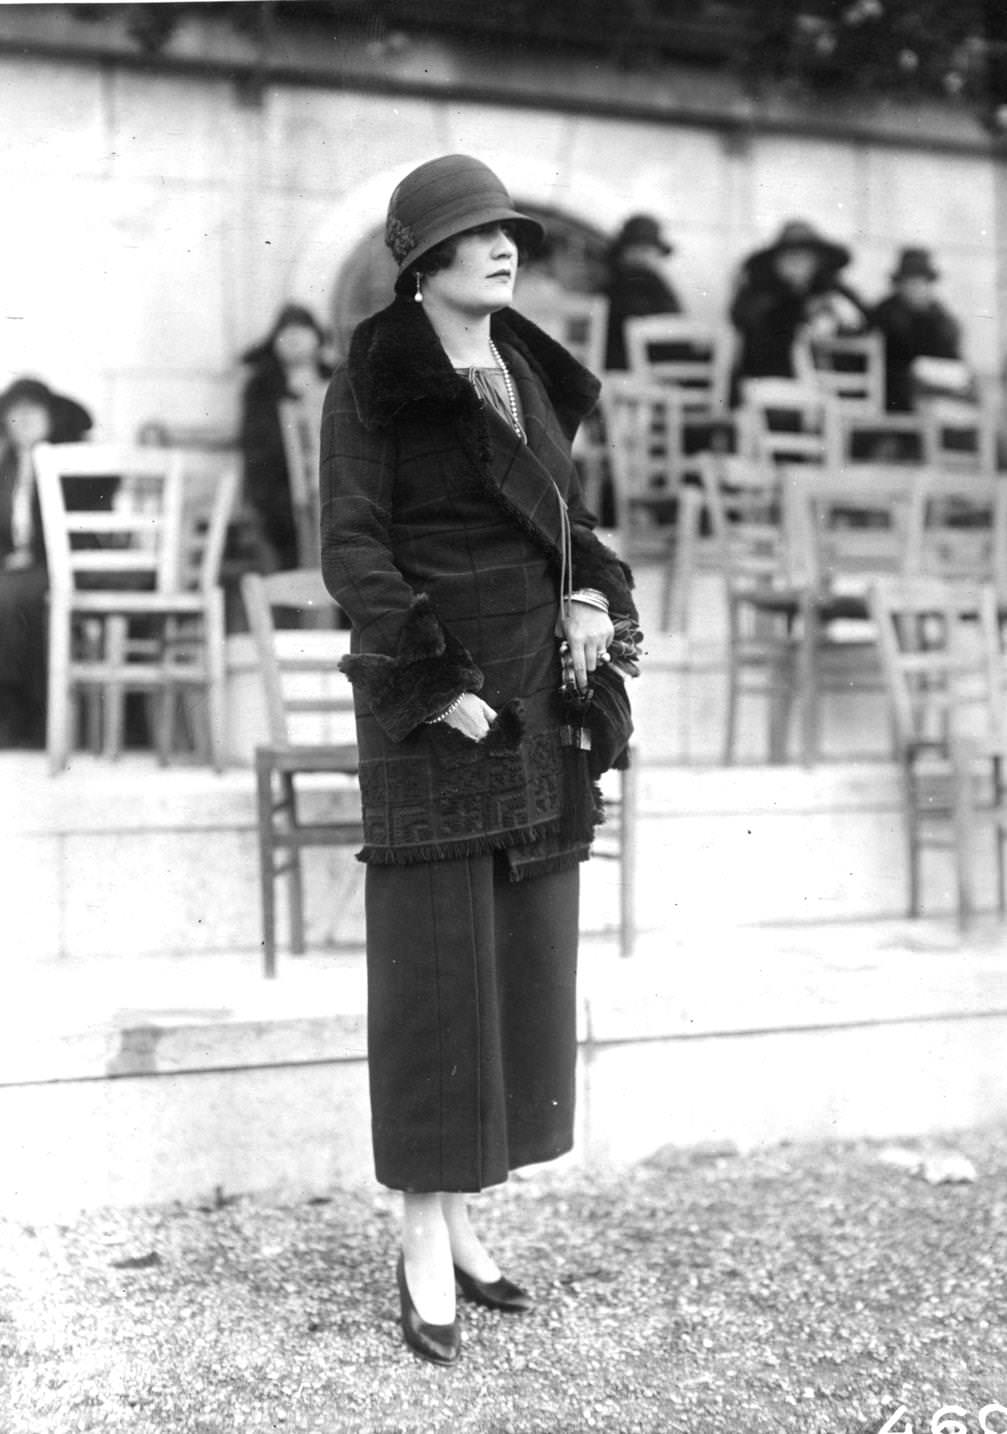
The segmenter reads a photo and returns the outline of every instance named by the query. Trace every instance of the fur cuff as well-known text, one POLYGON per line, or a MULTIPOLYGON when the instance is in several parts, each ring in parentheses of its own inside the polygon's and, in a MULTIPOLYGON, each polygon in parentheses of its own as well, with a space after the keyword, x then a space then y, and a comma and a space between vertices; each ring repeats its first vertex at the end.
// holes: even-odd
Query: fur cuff
POLYGON ((639 615, 632 597, 633 577, 627 565, 589 529, 574 526, 572 534, 573 558, 573 588, 594 588, 604 593, 608 599, 612 615, 618 614, 637 619, 639 615))
POLYGON ((340 669, 369 703, 375 719, 392 741, 400 741, 420 725, 441 713, 462 691, 480 692, 485 678, 467 651, 443 628, 426 595, 421 593, 412 605, 401 628, 395 658, 379 653, 352 654, 342 659, 340 669))

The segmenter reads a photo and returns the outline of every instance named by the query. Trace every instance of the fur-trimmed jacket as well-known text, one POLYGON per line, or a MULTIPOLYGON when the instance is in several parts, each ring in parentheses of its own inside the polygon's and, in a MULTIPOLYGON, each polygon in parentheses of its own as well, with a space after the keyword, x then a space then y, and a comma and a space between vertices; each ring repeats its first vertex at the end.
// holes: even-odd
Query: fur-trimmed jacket
POLYGON ((636 619, 628 568, 594 535, 594 519, 584 505, 569 446, 580 421, 596 402, 600 384, 567 351, 511 309, 494 316, 491 332, 515 383, 528 442, 480 399, 468 379, 454 371, 421 306, 401 298, 360 325, 326 395, 321 438, 322 566, 327 588, 351 621, 353 654, 342 664, 355 689, 365 841, 361 859, 386 863, 447 859, 495 849, 508 851, 512 877, 569 864, 586 855, 584 841, 564 841, 564 758, 557 628, 566 512, 572 540, 572 586, 603 590, 614 614, 636 619), (477 744, 434 718, 465 691, 477 692, 499 713, 488 737, 477 744))

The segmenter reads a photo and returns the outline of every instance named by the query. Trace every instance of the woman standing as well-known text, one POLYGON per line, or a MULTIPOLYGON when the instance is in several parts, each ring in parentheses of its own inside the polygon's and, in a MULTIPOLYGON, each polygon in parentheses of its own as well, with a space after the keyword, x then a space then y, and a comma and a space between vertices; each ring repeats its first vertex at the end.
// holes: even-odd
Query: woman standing
POLYGON ((452 154, 419 166, 400 183, 391 197, 385 238, 399 266, 395 302, 360 325, 329 389, 322 426, 322 561, 327 587, 352 622, 354 654, 343 665, 355 688, 365 838, 370 1078, 376 1177, 404 1194, 399 1283, 404 1338, 420 1355, 445 1364, 457 1359, 456 1284, 469 1299, 512 1312, 530 1308, 532 1297, 504 1276, 469 1223, 466 1196, 505 1179, 516 1166, 553 1159, 573 1144, 578 863, 587 856, 593 820, 591 781, 606 765, 624 764, 630 727, 618 664, 632 671, 637 633, 628 570, 599 542, 581 498, 569 442, 600 386, 566 351, 509 308, 521 246, 540 237, 539 224, 516 211, 500 180, 480 161, 452 154))

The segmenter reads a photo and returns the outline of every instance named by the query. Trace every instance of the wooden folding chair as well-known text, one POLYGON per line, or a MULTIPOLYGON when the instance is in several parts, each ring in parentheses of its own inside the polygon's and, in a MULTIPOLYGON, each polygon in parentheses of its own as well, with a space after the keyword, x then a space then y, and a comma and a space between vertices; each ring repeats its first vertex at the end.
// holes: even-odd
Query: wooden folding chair
POLYGON ((880 680, 875 638, 868 599, 869 586, 879 577, 903 576, 913 567, 910 512, 920 471, 904 465, 859 465, 839 471, 800 463, 781 470, 788 529, 792 540, 795 567, 806 577, 810 591, 800 664, 803 761, 810 766, 819 758, 821 699, 827 690, 849 691, 852 662, 858 687, 878 688, 880 680))
MULTIPOLYGON (((42 445, 34 453, 50 580, 47 745, 51 772, 63 770, 71 748, 73 699, 78 692, 100 692, 105 715, 105 750, 114 755, 121 747, 121 694, 132 689, 149 693, 158 700, 158 733, 163 732, 170 700, 182 686, 202 692, 207 706, 211 762, 221 768, 225 743, 225 680, 223 597, 214 575, 236 480, 224 474, 215 491, 213 513, 202 533, 204 559, 194 583, 183 555, 184 535, 189 532, 184 457, 176 451, 88 444, 42 445), (172 641, 185 628, 184 654, 172 641)), ((158 754, 166 760, 167 743, 158 740, 158 754)))
POLYGON ((338 670, 338 663, 349 647, 349 631, 319 628, 312 618, 333 606, 317 569, 243 576, 242 591, 260 668, 268 721, 269 741, 258 746, 255 752, 264 973, 268 978, 276 975, 276 879, 287 876, 291 952, 301 954, 305 948, 302 852, 308 847, 361 844, 363 836, 356 776, 358 766, 351 685, 338 670), (336 811, 318 819, 305 817, 302 779, 327 778, 323 796, 338 803, 336 811), (293 615, 301 625, 291 628, 280 626, 283 614, 293 615))
POLYGON ((902 781, 909 888, 908 912, 918 917, 922 903, 922 852, 929 847, 953 852, 959 925, 966 927, 974 909, 974 847, 977 809, 982 803, 976 787, 987 781, 995 836, 998 908, 1002 915, 1006 906, 1003 854, 1007 810, 1003 777, 1003 663, 999 636, 1001 625, 994 588, 920 577, 880 580, 872 586, 870 599, 896 741, 896 753, 902 781))
POLYGON ((709 453, 701 457, 700 469, 714 550, 724 584, 728 623, 728 683, 723 754, 725 766, 734 762, 739 709, 742 697, 753 695, 768 699, 768 747, 770 762, 785 761, 789 720, 798 691, 798 662, 811 594, 807 581, 795 571, 779 479, 771 465, 743 456, 709 453))

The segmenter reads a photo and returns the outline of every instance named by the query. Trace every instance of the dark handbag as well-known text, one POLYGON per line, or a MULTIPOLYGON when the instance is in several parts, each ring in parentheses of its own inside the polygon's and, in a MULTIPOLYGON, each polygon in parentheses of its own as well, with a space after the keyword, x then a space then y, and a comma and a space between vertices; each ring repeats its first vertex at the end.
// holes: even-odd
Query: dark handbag
POLYGON ((623 770, 629 766, 629 745, 634 731, 631 707, 625 681, 613 667, 602 665, 593 673, 583 722, 592 736, 588 760, 590 774, 595 781, 606 771, 612 769, 623 770))

